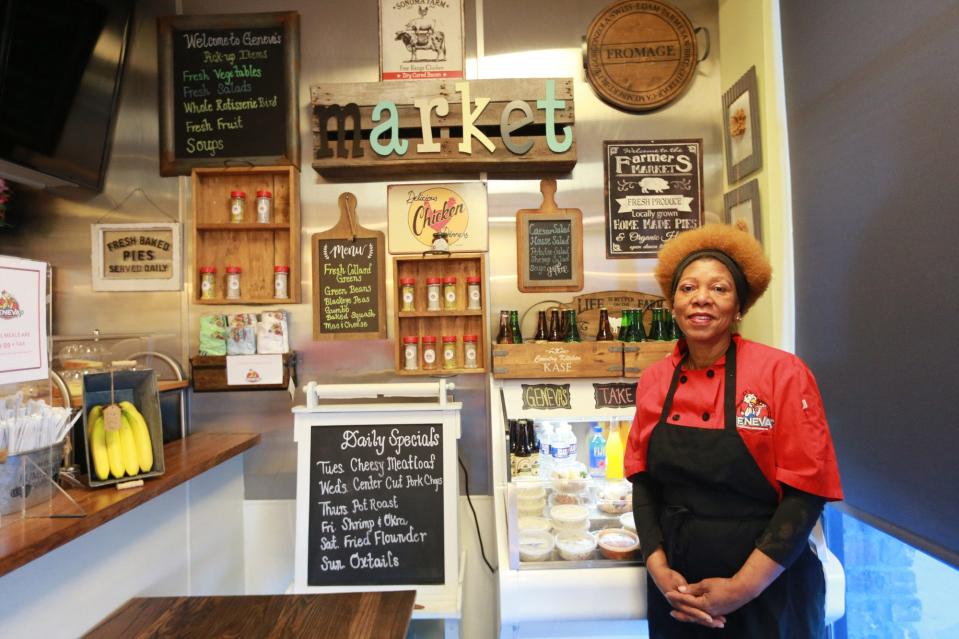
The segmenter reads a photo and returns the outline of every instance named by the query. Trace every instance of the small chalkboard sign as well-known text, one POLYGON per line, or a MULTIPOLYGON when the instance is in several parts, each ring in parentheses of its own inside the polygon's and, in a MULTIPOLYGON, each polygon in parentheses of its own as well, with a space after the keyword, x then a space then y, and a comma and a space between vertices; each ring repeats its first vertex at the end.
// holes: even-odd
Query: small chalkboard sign
POLYGON ((160 175, 188 175, 193 167, 224 167, 235 161, 255 165, 299 165, 298 99, 299 17, 295 11, 257 14, 167 16, 158 18, 158 48, 160 91, 160 175))
POLYGON ((596 409, 605 408, 627 408, 635 406, 636 402, 636 391, 637 385, 635 382, 627 383, 616 382, 612 383, 593 383, 595 407, 596 409))
POLYGON ((561 409, 572 410, 570 384, 547 384, 521 384, 523 406, 521 410, 554 410, 561 409))
POLYGON ((310 495, 308 512, 307 586, 375 586, 383 584, 443 584, 445 579, 444 524, 444 490, 443 423, 424 424, 315 426, 311 428, 310 469, 310 495))
POLYGON ((314 339, 386 339, 385 264, 385 237, 382 232, 366 229, 358 225, 355 211, 356 197, 351 193, 344 193, 339 196, 340 220, 331 230, 312 235, 314 339))
POLYGON ((521 209, 516 214, 517 233, 518 287, 521 292, 578 291, 583 289, 583 245, 582 212, 578 209, 559 209, 555 204, 556 180, 545 179, 540 182, 543 201, 540 209, 521 209))

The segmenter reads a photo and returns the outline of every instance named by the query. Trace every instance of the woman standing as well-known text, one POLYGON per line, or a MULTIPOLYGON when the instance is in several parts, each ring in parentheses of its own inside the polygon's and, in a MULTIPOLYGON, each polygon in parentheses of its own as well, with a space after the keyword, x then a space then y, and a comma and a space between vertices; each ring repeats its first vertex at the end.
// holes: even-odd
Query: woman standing
POLYGON ((772 272, 759 243, 745 230, 713 223, 680 235, 662 246, 655 275, 684 335, 671 356, 644 370, 637 389, 637 408, 627 447, 625 469, 634 489, 634 513, 647 568, 648 619, 651 638, 730 637, 754 639, 818 637, 824 630, 824 579, 821 565, 807 541, 826 501, 842 499, 837 464, 818 389, 810 370, 794 355, 747 340, 735 333, 735 324, 765 291, 772 272))

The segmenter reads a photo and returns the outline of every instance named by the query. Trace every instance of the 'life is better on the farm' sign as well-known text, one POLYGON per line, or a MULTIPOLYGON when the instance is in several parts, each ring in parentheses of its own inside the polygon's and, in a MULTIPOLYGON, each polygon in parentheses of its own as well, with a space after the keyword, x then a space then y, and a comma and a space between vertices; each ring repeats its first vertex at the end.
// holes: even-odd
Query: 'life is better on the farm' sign
POLYGON ((382 83, 343 83, 312 86, 314 149, 313 168, 323 176, 358 176, 489 171, 503 173, 568 172, 577 162, 573 131, 574 115, 572 79, 520 79, 463 81, 433 80, 401 81, 382 83))

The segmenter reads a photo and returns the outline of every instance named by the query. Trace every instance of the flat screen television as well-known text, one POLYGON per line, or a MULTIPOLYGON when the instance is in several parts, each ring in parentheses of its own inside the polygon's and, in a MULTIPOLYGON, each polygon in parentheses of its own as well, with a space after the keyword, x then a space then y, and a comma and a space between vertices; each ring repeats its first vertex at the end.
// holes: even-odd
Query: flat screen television
POLYGON ((0 0, 0 174, 17 180, 19 166, 57 179, 48 184, 70 183, 100 192, 109 158, 113 127, 122 74, 129 43, 134 0, 0 0))

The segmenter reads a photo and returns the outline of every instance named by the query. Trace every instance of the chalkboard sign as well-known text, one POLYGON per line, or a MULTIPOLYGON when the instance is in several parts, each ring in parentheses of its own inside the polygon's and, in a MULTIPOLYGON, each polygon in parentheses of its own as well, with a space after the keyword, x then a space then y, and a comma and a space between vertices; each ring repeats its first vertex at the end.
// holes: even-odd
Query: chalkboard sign
POLYGON ((369 339, 386 337, 385 306, 385 238, 382 232, 365 229, 358 224, 355 211, 356 199, 352 193, 343 193, 339 199, 341 219, 330 231, 314 234, 312 239, 314 339, 369 339))
POLYGON ((295 11, 257 14, 169 16, 158 18, 158 38, 160 85, 160 173, 165 176, 189 174, 192 167, 226 166, 235 160, 255 165, 299 165, 298 104, 299 16, 295 11))
POLYGON ((604 142, 606 230, 606 254, 608 258, 654 258, 664 242, 685 230, 696 228, 703 224, 702 173, 702 139, 684 139, 683 140, 604 142))
POLYGON ((577 209, 557 209, 553 196, 556 189, 555 179, 541 180, 541 191, 543 195, 543 203, 539 209, 521 209, 516 216, 517 231, 518 287, 522 292, 553 291, 579 291, 583 288, 582 223, 582 212, 577 209))
POLYGON ((536 409, 541 410, 572 409, 570 384, 545 384, 521 384, 523 405, 522 410, 536 409))
POLYGON ((594 393, 595 408, 625 408, 634 407, 636 403, 636 391, 637 385, 635 382, 627 383, 593 383, 594 393))
POLYGON ((307 586, 371 586, 385 584, 443 584, 445 579, 444 558, 443 424, 426 424, 318 426, 311 427, 309 515, 308 519, 307 586))

